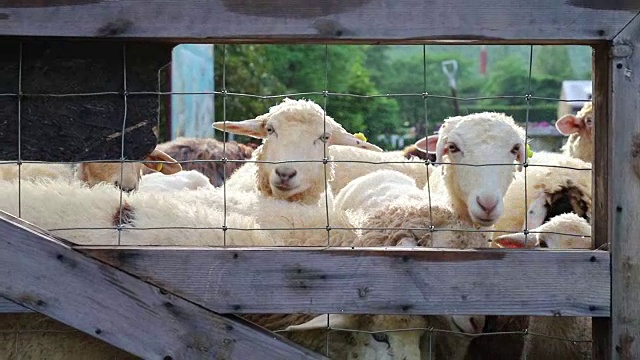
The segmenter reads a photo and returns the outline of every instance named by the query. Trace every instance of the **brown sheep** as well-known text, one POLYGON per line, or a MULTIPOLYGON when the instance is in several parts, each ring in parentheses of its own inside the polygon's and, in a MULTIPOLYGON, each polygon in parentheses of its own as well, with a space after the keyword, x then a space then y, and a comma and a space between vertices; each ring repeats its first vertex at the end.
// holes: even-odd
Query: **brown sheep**
POLYGON ((254 149, 254 147, 232 141, 226 142, 226 146, 223 147, 223 142, 212 138, 192 138, 180 137, 174 140, 156 145, 160 149, 179 162, 184 170, 197 170, 209 178, 211 184, 217 187, 222 186, 223 183, 233 172, 244 164, 243 162, 227 162, 225 166, 220 162, 187 162, 190 160, 219 160, 223 158, 223 150, 224 148, 226 154, 226 158, 232 160, 249 160, 254 149))

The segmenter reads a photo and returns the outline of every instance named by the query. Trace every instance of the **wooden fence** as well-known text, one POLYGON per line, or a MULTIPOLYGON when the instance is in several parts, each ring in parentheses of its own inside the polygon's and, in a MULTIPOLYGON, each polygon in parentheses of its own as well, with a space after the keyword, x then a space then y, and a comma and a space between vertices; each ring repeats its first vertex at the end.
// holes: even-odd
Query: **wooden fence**
MULTIPOLYGON (((189 358, 276 359, 324 358, 227 313, 288 313, 294 311, 321 313, 544 315, 593 316, 593 359, 634 359, 640 357, 640 244, 636 239, 640 229, 639 185, 640 101, 640 51, 635 50, 640 44, 640 3, 602 0, 540 1, 495 0, 480 2, 472 0, 351 0, 338 2, 271 0, 257 2, 245 0, 161 1, 10 1, 0 3, 0 48, 31 47, 30 56, 44 61, 49 40, 78 52, 82 46, 141 47, 164 53, 177 42, 227 43, 282 43, 286 42, 396 44, 586 44, 594 47, 594 75, 595 135, 593 236, 595 249, 610 243, 610 251, 421 250, 345 249, 210 249, 75 247, 5 213, 0 220, 0 296, 0 312, 37 311, 143 358, 189 358), (214 265, 225 277, 211 277, 206 270, 214 265), (188 342, 180 335, 189 333, 188 342)), ((130 73, 141 77, 137 91, 144 91, 146 75, 133 64, 130 73)), ((120 158, 119 147, 104 151, 103 158, 120 158)), ((35 145, 21 152, 37 156, 39 148, 35 145)), ((6 52, 0 51, 0 61, 13 61, 6 52)), ((2 76, 9 77, 17 69, 8 67, 2 76)), ((141 51, 137 62, 152 58, 141 51)), ((146 149, 131 150, 135 158, 146 149)), ((83 160, 95 155, 85 151, 83 160)), ((108 75, 121 76, 115 69, 108 75)))

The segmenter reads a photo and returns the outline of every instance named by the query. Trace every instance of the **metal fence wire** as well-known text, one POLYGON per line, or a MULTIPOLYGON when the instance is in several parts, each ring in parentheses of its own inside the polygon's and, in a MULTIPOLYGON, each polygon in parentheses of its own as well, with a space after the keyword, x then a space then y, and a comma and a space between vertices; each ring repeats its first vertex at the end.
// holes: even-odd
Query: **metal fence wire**
MULTIPOLYGON (((532 93, 532 73, 534 46, 529 46, 529 56, 527 94, 516 95, 473 97, 460 97, 437 94, 430 94, 427 90, 429 75, 427 71, 427 46, 422 44, 423 70, 422 68, 423 91, 419 93, 389 93, 372 95, 349 93, 331 92, 329 82, 331 50, 331 45, 324 45, 324 88, 316 91, 271 95, 262 95, 227 91, 227 47, 232 45, 222 45, 222 82, 220 90, 207 92, 183 92, 161 91, 159 75, 157 91, 130 91, 127 87, 127 49, 123 46, 123 90, 118 92, 110 91, 86 93, 24 93, 22 86, 23 59, 22 46, 20 47, 19 84, 17 93, 5 93, 0 96, 17 98, 18 144, 18 158, 14 161, 1 161, 3 165, 18 164, 18 207, 17 216, 22 218, 22 165, 28 163, 38 163, 38 161, 23 161, 21 152, 22 142, 21 122, 22 104, 23 99, 33 97, 87 97, 107 95, 121 96, 123 100, 124 112, 121 129, 121 155, 119 159, 82 161, 91 163, 108 162, 132 163, 140 160, 125 159, 125 135, 130 130, 127 124, 128 104, 129 99, 139 96, 155 95, 159 97, 169 95, 214 95, 222 99, 223 122, 227 124, 227 99, 235 97, 253 98, 272 102, 285 98, 298 98, 321 97, 325 117, 327 113, 327 105, 334 98, 351 98, 365 101, 376 98, 409 98, 422 99, 424 115, 424 124, 426 129, 430 129, 429 107, 430 101, 441 100, 455 100, 463 102, 491 99, 521 99, 526 105, 526 113, 524 125, 525 135, 528 140, 529 118, 531 102, 536 100, 562 102, 591 101, 590 99, 566 99, 539 97, 532 93)), ((368 227, 364 228, 337 226, 332 224, 329 207, 328 167, 331 163, 378 164, 404 163, 400 161, 377 162, 360 160, 334 160, 328 157, 328 145, 324 143, 324 155, 322 159, 314 160, 289 160, 285 161, 239 160, 227 158, 227 140, 223 144, 223 157, 219 159, 203 160, 177 160, 182 163, 194 163, 207 162, 220 164, 233 163, 260 163, 275 164, 309 162, 322 163, 324 171, 324 209, 326 213, 326 227, 292 227, 297 230, 325 230, 327 234, 326 248, 331 247, 331 233, 335 231, 347 231, 362 230, 381 231, 398 229, 393 227, 368 227)), ((137 227, 127 227, 123 220, 126 216, 123 191, 120 189, 118 225, 111 227, 90 227, 74 226, 46 229, 64 238, 66 231, 87 230, 117 230, 117 244, 123 246, 121 239, 123 231, 137 231, 169 229, 174 230, 217 230, 223 232, 223 247, 227 247, 227 234, 229 230, 242 231, 292 231, 290 227, 274 227, 244 228, 229 226, 227 220, 230 211, 227 207, 228 188, 225 181, 222 186, 224 200, 222 222, 220 226, 191 227, 187 226, 137 227)), ((432 346, 435 335, 472 337, 472 338, 510 335, 526 337, 540 337, 575 343, 591 342, 591 340, 575 338, 563 338, 532 332, 528 330, 474 334, 430 327, 411 329, 388 329, 378 332, 341 328, 332 328, 327 318, 326 352, 328 356, 329 350, 330 333, 339 332, 347 332, 368 334, 415 330, 423 330, 429 334, 430 355, 433 355, 432 346)), ((431 209, 432 190, 430 185, 428 169, 429 165, 482 167, 507 166, 512 167, 515 163, 489 164, 440 163, 427 160, 416 165, 425 167, 427 200, 429 198, 430 223, 433 224, 431 209)), ((568 167, 556 165, 529 164, 526 155, 523 162, 525 189, 523 196, 527 205, 529 195, 527 191, 527 171, 529 167, 549 167, 591 172, 591 169, 568 167)), ((439 228, 432 225, 407 229, 405 230, 437 232, 485 232, 492 233, 496 230, 439 228)), ((585 235, 561 232, 532 231, 529 226, 525 209, 525 229, 503 232, 522 232, 525 236, 525 243, 532 240, 527 238, 532 234, 539 233, 580 236, 585 235)), ((9 333, 24 336, 25 330, 0 330, 0 335, 9 333)), ((226 167, 222 166, 224 179, 228 179, 226 167)), ((169 163, 164 161, 144 160, 149 163, 169 163)), ((120 165, 120 178, 122 183, 124 167, 120 165)), ((45 333, 49 330, 29 330, 29 332, 40 332, 45 333)), ((284 334, 284 329, 275 331, 284 334)), ((324 125, 325 134, 327 124, 325 120, 324 125)), ((15 352, 19 353, 17 346, 15 352)))

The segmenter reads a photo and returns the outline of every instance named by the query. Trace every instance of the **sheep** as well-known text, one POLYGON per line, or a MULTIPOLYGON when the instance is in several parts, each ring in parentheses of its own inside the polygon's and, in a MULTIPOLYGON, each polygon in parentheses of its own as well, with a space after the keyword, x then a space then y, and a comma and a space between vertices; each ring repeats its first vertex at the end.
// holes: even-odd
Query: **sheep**
POLYGON ((593 162, 593 149, 594 147, 593 130, 594 110, 591 102, 586 102, 581 109, 576 115, 570 114, 566 114, 556 121, 555 125, 559 132, 568 137, 567 141, 562 148, 562 152, 567 155, 577 158, 589 163, 593 162))
MULTIPOLYGON (((189 160, 220 160, 224 157, 230 160, 246 160, 251 158, 254 148, 243 144, 231 141, 226 143, 212 138, 193 138, 180 137, 157 145, 156 149, 162 151, 178 161, 184 170, 196 170, 208 177, 211 184, 216 187, 222 186, 223 182, 228 178, 239 168, 245 163, 242 162, 227 162, 223 164, 219 162, 189 162, 189 160)), ((144 170, 147 173, 151 170, 144 170)))
MULTIPOLYGON (((406 176, 402 177, 396 172, 379 172, 374 176, 365 176, 354 180, 338 193, 335 199, 336 211, 343 217, 358 209, 371 209, 374 201, 379 204, 389 202, 399 196, 401 197, 393 202, 401 203, 408 198, 418 199, 427 197, 427 192, 433 195, 444 195, 443 201, 451 206, 461 221, 472 224, 477 228, 488 228, 498 220, 504 211, 503 199, 513 179, 513 167, 504 165, 523 161, 525 156, 525 147, 524 130, 515 124, 512 118, 502 114, 485 112, 461 116, 452 117, 445 120, 438 135, 432 135, 416 142, 416 146, 424 151, 435 152, 440 166, 434 169, 421 194, 417 188, 413 180, 406 176), (377 190, 377 186, 385 186, 391 179, 398 184, 393 185, 387 184, 385 189, 377 190), (505 164, 496 168, 482 165, 484 164, 505 164), (453 166, 449 165, 461 163, 466 165, 453 166), (389 196, 384 195, 386 191, 391 191, 389 196), (388 189, 393 186, 399 186, 395 189, 388 189)), ((521 165, 517 164, 515 170, 522 171, 521 165)))
POLYGON ((239 246, 273 246, 281 244, 262 231, 253 216, 227 212, 227 226, 233 228, 249 228, 253 231, 240 231, 228 230, 225 236, 220 228, 223 224, 224 213, 208 202, 206 191, 180 190, 172 192, 140 192, 122 193, 122 209, 120 199, 120 190, 106 183, 100 183, 90 187, 84 184, 48 179, 37 179, 21 181, 0 181, 0 209, 18 217, 18 206, 22 218, 59 236, 82 245, 109 245, 218 246, 228 245, 239 246), (18 202, 18 185, 21 189, 22 202, 18 202), (121 226, 119 239, 117 226, 121 226))
POLYGON ((517 174, 504 198, 505 206, 504 216, 500 217, 494 226, 494 237, 506 232, 510 233, 525 230, 525 225, 530 229, 541 225, 552 217, 567 212, 573 212, 590 221, 592 217, 592 181, 591 164, 564 154, 545 152, 536 152, 529 160, 530 165, 526 172, 526 182, 527 200, 525 204, 525 173, 517 174))
POLYGON ((427 166, 423 160, 415 158, 407 160, 402 153, 394 152, 375 152, 357 148, 344 146, 331 146, 328 151, 331 160, 335 161, 335 174, 333 178, 328 181, 332 189, 336 194, 342 190, 346 185, 354 179, 380 169, 389 169, 398 171, 407 175, 413 178, 420 187, 424 186, 430 174, 433 170, 433 166, 427 166))
POLYGON ((138 191, 148 192, 155 191, 175 191, 183 189, 195 190, 198 189, 207 189, 215 187, 210 182, 210 178, 209 178, 197 170, 184 170, 170 175, 165 175, 161 173, 152 173, 142 176, 139 186, 138 191))
POLYGON ((75 164, 23 163, 18 174, 18 165, 12 164, 0 164, 0 180, 8 180, 17 179, 19 174, 21 179, 36 179, 40 178, 78 180, 92 186, 104 182, 112 184, 120 188, 124 191, 131 191, 137 188, 140 181, 142 169, 146 167, 153 171, 168 175, 176 173, 182 170, 181 166, 172 158, 160 150, 156 149, 141 162, 83 162, 75 164), (167 163, 149 163, 143 161, 162 161, 167 163))
MULTIPOLYGON (((553 317, 533 316, 529 317, 528 332, 532 333, 525 339, 521 360, 548 360, 559 359, 566 360, 591 359, 591 317, 553 317), (567 339, 578 340, 579 342, 569 341, 560 339, 567 339), (544 335, 545 337, 535 336, 534 334, 544 335)), ((517 233, 498 236, 494 240, 500 247, 515 248, 531 247, 539 249, 543 248, 554 249, 591 249, 592 245, 591 237, 591 225, 583 218, 573 213, 566 213, 555 216, 545 223, 532 230, 533 241, 525 242, 524 233, 517 233)))
MULTIPOLYGON (((311 100, 294 100, 285 98, 281 103, 271 107, 268 113, 249 120, 230 122, 217 122, 213 124, 216 129, 262 139, 264 143, 253 152, 252 160, 276 162, 287 161, 316 161, 312 162, 271 163, 259 162, 255 164, 256 184, 257 190, 265 196, 310 204, 316 203, 326 186, 323 159, 325 151, 325 146, 342 145, 352 146, 382 152, 381 148, 360 139, 349 133, 331 117, 325 114, 322 108, 311 100)), ((249 179, 241 181, 240 189, 250 189, 253 185, 247 186, 249 179)), ((232 177, 228 180, 230 189, 238 189, 233 186, 232 177)), ((240 174, 253 174, 250 168, 240 174)))

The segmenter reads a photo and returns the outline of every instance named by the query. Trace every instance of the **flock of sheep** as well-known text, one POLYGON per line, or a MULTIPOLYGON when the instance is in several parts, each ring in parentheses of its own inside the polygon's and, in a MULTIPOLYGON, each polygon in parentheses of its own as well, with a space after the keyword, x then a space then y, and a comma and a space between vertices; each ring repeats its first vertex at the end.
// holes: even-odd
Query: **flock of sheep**
MULTIPOLYGON (((219 142, 211 139, 180 139, 160 145, 142 162, 126 164, 121 170, 120 163, 42 164, 23 164, 19 182, 15 165, 0 165, 0 209, 20 217, 80 245, 281 246, 340 246, 359 247, 386 246, 454 248, 458 249, 496 247, 591 248, 591 165, 593 150, 593 110, 589 103, 576 115, 566 115, 556 122, 558 130, 569 137, 562 153, 535 152, 530 156, 524 130, 505 114, 485 112, 447 118, 437 134, 418 140, 411 151, 418 149, 422 156, 407 155, 401 151, 386 152, 346 130, 313 101, 285 99, 267 112, 251 120, 213 123, 214 128, 263 140, 255 150, 236 143, 226 143, 224 156, 219 142), (208 164, 187 161, 224 158, 251 161, 208 164), (425 161, 427 154, 435 157, 435 162, 425 161)), ((247 319, 271 330, 286 330, 281 334, 304 346, 323 354, 327 348, 331 359, 453 359, 500 358, 501 348, 506 348, 504 338, 472 347, 477 335, 484 331, 488 316, 411 316, 399 315, 287 314, 283 315, 243 315, 247 319), (450 336, 441 336, 430 346, 428 328, 453 332, 450 336), (325 333, 327 322, 333 327, 359 331, 325 333)), ((589 359, 591 344, 528 336, 513 359, 589 359)), ((521 328, 562 338, 591 340, 590 318, 527 317, 521 328)), ((494 326, 513 324, 511 317, 493 317, 494 326)))

